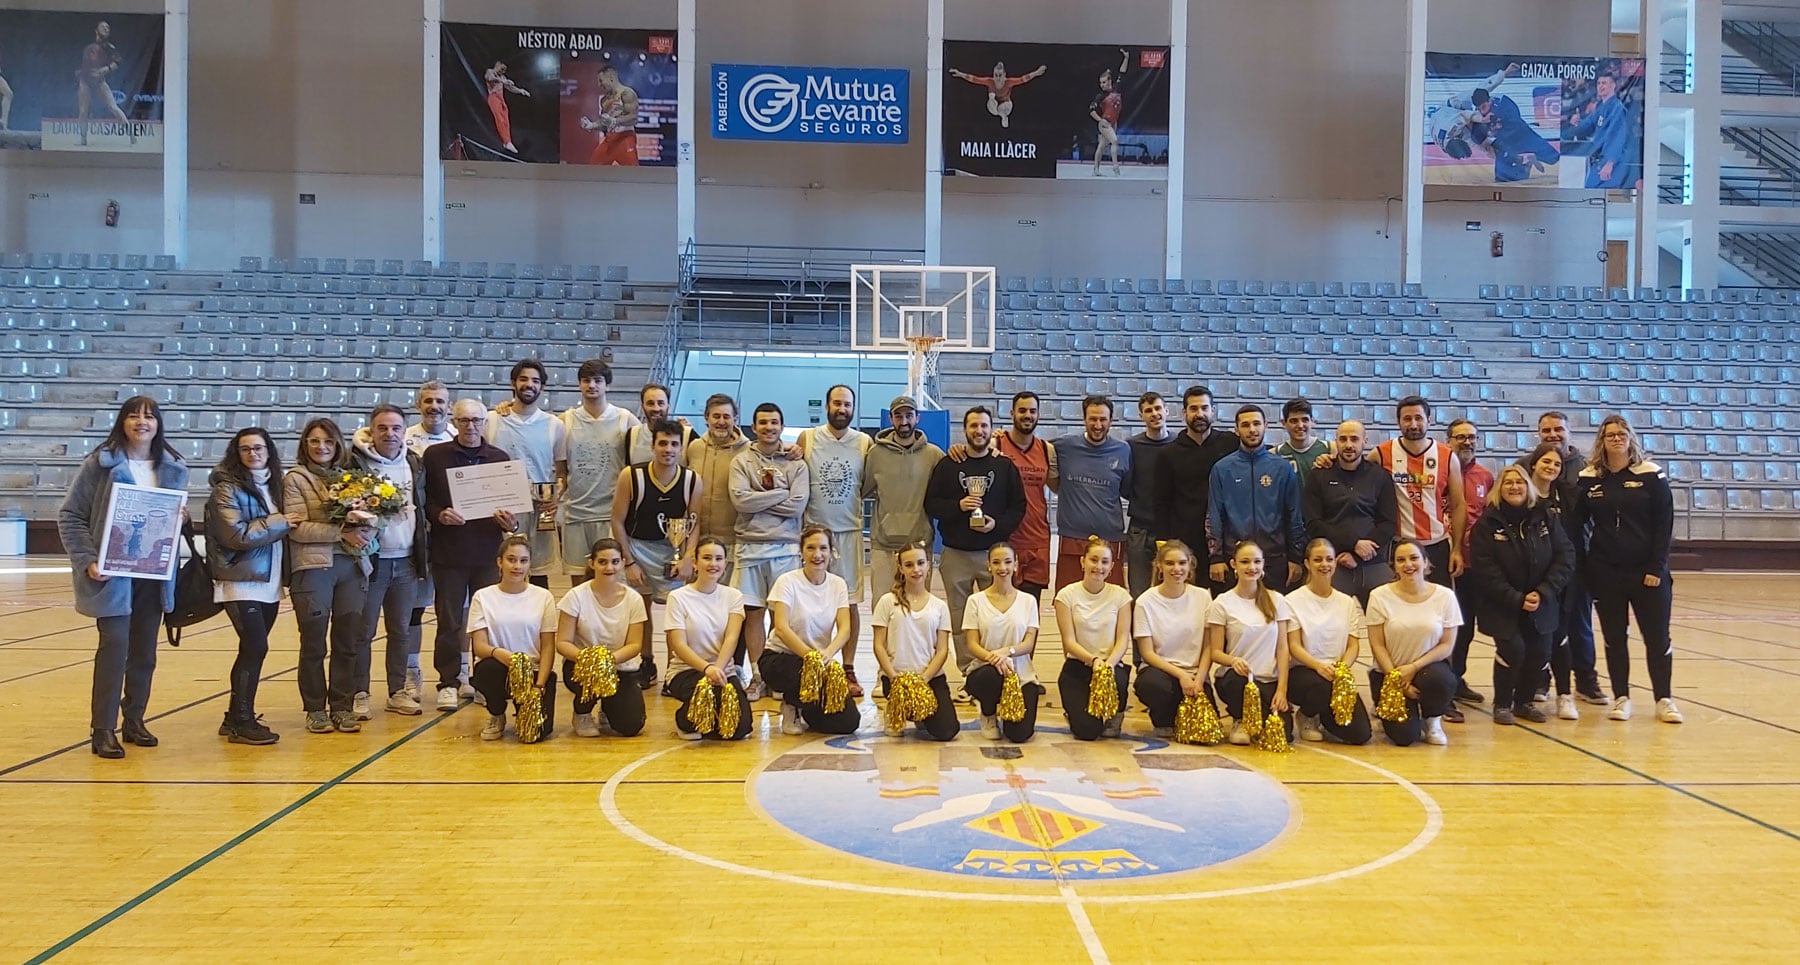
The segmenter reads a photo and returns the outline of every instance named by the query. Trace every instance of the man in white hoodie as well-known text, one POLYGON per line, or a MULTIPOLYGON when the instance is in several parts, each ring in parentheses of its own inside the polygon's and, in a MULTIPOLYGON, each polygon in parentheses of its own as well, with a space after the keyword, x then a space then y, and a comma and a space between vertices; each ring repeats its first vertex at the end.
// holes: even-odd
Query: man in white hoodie
POLYGON ((750 700, 760 700, 765 690, 758 668, 767 636, 766 599, 778 577, 800 567, 799 549, 801 522, 812 490, 808 465, 783 443, 784 415, 777 404, 764 401, 753 412, 754 443, 737 451, 728 473, 729 498, 736 512, 731 585, 742 594, 745 611, 743 639, 752 676, 744 691, 750 700))
POLYGON ((379 616, 384 614, 386 634, 385 671, 388 695, 385 709, 404 716, 421 714, 417 685, 408 669, 417 666, 420 643, 420 626, 412 619, 416 606, 425 600, 421 593, 428 570, 427 533, 422 506, 423 470, 420 458, 408 448, 405 412, 397 406, 384 404, 373 409, 368 424, 354 435, 354 459, 361 468, 381 476, 400 490, 404 509, 384 522, 370 578, 364 617, 364 640, 355 665, 358 686, 352 710, 362 719, 368 719, 372 644, 379 616))
POLYGON ((577 372, 582 403, 560 414, 565 428, 565 457, 556 464, 562 493, 562 542, 565 570, 576 583, 590 576, 587 560, 594 541, 611 537, 611 515, 614 490, 621 471, 627 466, 627 433, 639 422, 632 413, 607 401, 607 391, 613 377, 610 365, 598 358, 584 361, 577 372))

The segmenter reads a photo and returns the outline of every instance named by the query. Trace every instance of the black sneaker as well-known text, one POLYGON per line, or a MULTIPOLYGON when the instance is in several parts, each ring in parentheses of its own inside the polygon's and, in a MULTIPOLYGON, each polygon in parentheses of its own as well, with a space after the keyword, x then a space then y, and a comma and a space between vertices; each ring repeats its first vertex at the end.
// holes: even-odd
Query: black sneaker
POLYGON ((1546 713, 1534 705, 1527 704, 1515 706, 1513 712, 1517 718, 1535 723, 1547 723, 1548 717, 1546 713))
POLYGON ((258 746, 278 743, 279 737, 262 723, 260 718, 234 720, 228 742, 258 746))
POLYGON ((1593 705, 1606 706, 1611 702, 1601 690, 1596 683, 1587 689, 1578 689, 1578 693, 1582 701, 1593 705))
POLYGON ((648 691, 658 686, 657 665, 646 660, 640 668, 638 683, 640 690, 648 691))
POLYGON ((1465 722, 1465 718, 1462 712, 1453 706, 1442 715, 1445 722, 1460 724, 1465 722))
POLYGON ((1459 681, 1454 697, 1455 701, 1467 704, 1478 705, 1484 702, 1484 696, 1473 690, 1466 683, 1459 681))
POLYGON ((1516 724, 1515 714, 1512 708, 1505 707, 1496 707, 1493 712, 1493 720, 1495 724, 1502 725, 1512 725, 1516 724))

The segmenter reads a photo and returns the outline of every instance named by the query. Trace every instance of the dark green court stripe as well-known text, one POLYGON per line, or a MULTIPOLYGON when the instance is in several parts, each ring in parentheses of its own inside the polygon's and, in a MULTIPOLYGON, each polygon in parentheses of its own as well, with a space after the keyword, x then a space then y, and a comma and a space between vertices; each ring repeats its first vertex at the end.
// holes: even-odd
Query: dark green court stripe
POLYGON ((29 960, 27 965, 44 962, 63 952, 266 829, 339 785, 421 734, 453 716, 455 712, 439 714, 325 783, 318 786, 304 796, 233 838, 29 960))

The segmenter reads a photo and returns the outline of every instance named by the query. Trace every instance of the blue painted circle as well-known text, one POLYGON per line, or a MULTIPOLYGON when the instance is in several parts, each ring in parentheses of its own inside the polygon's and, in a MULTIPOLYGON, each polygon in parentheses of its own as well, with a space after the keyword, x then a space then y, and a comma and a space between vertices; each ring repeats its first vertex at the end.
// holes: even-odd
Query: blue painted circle
POLYGON ((1116 880, 1194 871, 1247 855, 1275 841, 1297 817, 1297 807, 1277 781, 1220 753, 1149 738, 1079 743, 1057 728, 1040 728, 1034 740, 1021 746, 985 741, 970 731, 948 744, 852 736, 804 744, 772 760, 755 776, 752 793, 757 806, 780 825, 820 845, 869 859, 910 868, 992 880, 1116 880))

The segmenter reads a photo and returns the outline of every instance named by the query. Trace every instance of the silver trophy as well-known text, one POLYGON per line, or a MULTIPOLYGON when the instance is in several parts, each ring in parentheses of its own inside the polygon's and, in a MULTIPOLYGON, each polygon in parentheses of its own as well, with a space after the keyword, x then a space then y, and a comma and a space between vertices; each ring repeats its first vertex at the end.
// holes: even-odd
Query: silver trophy
MULTIPOLYGON (((980 498, 985 495, 987 479, 984 475, 966 478, 966 488, 969 495, 980 498)), ((971 527, 978 529, 984 525, 986 519, 981 508, 977 507, 971 513, 969 522, 971 527)))
POLYGON ((674 579, 684 551, 687 538, 697 524, 696 514, 690 514, 665 520, 665 528, 668 540, 674 551, 671 559, 667 566, 666 578, 674 579))
POLYGON ((557 528, 555 500, 555 485, 551 483, 534 484, 534 500, 539 506, 544 507, 537 515, 536 531, 553 531, 557 528))

